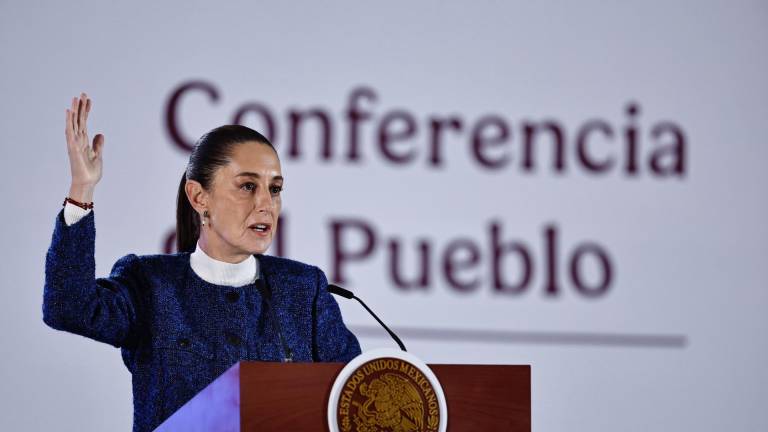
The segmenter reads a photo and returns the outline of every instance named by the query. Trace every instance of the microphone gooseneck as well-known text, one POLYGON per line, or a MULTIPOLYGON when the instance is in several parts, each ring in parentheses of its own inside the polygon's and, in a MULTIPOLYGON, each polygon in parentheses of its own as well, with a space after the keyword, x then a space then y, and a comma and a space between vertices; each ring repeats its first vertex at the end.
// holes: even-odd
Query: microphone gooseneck
POLYGON ((293 354, 284 337, 280 323, 271 302, 271 289, 265 282, 261 276, 260 278, 256 279, 255 284, 257 289, 262 295, 267 304, 273 325, 273 327, 277 334, 284 354, 283 362, 293 362, 293 354))
POLYGON ((407 352, 405 346, 398 336, 367 306, 364 302, 350 291, 333 284, 329 284, 327 288, 328 292, 349 299, 354 299, 358 301, 377 321, 391 336, 399 346, 402 351, 407 352))

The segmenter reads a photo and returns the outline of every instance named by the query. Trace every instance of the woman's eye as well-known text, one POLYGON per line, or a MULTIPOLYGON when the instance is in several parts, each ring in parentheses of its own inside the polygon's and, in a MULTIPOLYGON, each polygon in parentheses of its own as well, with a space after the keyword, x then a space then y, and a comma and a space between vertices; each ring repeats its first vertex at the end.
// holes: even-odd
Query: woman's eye
POLYGON ((243 184, 240 188, 250 192, 256 189, 256 184, 251 182, 250 182, 243 184))
POLYGON ((271 186, 270 189, 271 194, 276 195, 280 194, 280 193, 282 190, 282 186, 271 186))

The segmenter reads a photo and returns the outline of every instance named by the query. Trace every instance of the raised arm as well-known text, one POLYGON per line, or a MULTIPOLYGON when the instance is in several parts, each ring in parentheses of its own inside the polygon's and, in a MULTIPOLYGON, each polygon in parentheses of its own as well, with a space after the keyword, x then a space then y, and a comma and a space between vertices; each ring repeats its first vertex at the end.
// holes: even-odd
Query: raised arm
MULTIPOLYGON (((94 257, 95 227, 93 211, 71 211, 67 214, 61 210, 57 216, 51 243, 46 258, 46 274, 43 301, 43 320, 50 327, 75 333, 117 346, 122 346, 129 342, 135 326, 137 293, 142 279, 138 258, 134 255, 125 256, 116 263, 109 278, 95 279, 95 261, 94 257)), ((71 182, 69 197, 82 203, 92 202, 94 189, 102 174, 103 135, 95 135, 92 146, 88 139, 87 120, 92 104, 91 100, 84 93, 78 98, 73 98, 71 109, 66 110, 65 134, 71 171, 71 182)))

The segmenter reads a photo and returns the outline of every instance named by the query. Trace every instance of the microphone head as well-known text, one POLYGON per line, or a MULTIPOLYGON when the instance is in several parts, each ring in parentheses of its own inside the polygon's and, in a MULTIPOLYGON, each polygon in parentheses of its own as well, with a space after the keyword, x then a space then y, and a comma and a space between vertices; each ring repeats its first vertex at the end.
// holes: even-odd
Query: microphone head
POLYGON ((354 298, 354 294, 350 291, 333 284, 329 284, 327 287, 328 292, 337 295, 350 299, 354 298))

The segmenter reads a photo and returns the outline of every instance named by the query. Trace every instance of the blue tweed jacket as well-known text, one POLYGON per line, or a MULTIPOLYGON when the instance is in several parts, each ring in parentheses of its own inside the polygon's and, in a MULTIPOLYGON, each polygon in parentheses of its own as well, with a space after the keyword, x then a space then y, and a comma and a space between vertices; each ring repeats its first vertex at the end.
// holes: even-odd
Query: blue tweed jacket
POLYGON ((72 226, 66 226, 61 210, 57 217, 51 244, 46 257, 46 276, 43 300, 43 320, 49 327, 78 334, 121 348, 123 361, 132 375, 135 432, 151 431, 208 384, 239 360, 282 361, 287 353, 296 361, 329 361, 346 362, 361 353, 357 338, 344 326, 337 303, 326 290, 327 281, 322 271, 315 267, 283 258, 258 255, 262 278, 270 289, 271 296, 253 284, 240 287, 232 287, 210 284, 197 276, 189 264, 190 253, 139 256, 127 255, 117 260, 108 278, 95 278, 94 242, 95 228, 93 211, 72 226))

